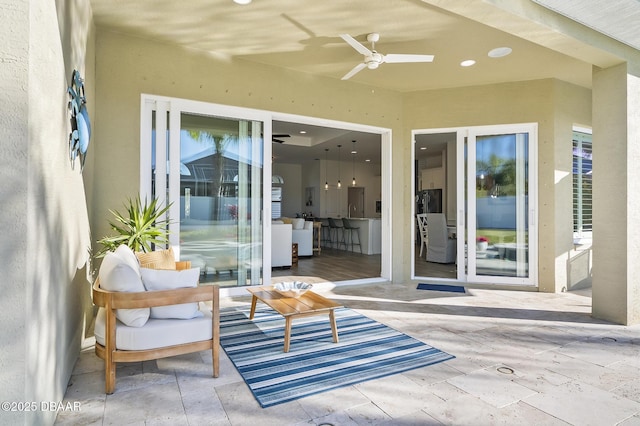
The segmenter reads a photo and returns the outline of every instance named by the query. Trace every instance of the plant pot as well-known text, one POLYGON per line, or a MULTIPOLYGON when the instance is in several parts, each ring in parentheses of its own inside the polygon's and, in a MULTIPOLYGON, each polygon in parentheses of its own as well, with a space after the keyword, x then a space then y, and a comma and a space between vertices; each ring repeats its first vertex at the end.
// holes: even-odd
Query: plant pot
POLYGON ((477 251, 482 252, 486 251, 488 247, 488 242, 484 241, 480 242, 478 242, 476 243, 476 247, 477 251))

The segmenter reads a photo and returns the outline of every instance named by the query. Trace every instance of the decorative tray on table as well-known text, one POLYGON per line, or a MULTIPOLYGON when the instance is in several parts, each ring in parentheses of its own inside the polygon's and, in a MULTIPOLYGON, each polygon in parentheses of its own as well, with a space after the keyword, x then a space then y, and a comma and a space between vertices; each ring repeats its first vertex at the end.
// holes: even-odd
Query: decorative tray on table
POLYGON ((289 282, 280 282, 273 285, 274 290, 286 297, 292 297, 294 298, 302 296, 305 293, 312 288, 312 284, 307 283, 299 281, 291 281, 289 282))

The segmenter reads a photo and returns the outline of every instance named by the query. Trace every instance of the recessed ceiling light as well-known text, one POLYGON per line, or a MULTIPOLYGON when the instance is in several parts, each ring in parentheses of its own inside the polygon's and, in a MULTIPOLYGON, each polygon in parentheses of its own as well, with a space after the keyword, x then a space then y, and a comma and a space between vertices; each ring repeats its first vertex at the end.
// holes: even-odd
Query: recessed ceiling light
POLYGON ((421 147, 420 150, 425 150, 428 148, 426 147, 421 147))
POLYGON ((474 60, 465 60, 460 63, 460 65, 463 67, 468 67, 473 65, 477 62, 474 60))
POLYGON ((252 0, 233 0, 235 4, 244 5, 250 4, 252 0))
POLYGON ((488 52, 488 56, 492 58, 498 58, 503 57, 509 55, 512 51, 512 49, 508 47, 498 47, 488 52))
POLYGON ((365 162, 370 162, 371 160, 370 159, 366 159, 365 162))
POLYGON ((351 154, 357 154, 357 152, 358 151, 355 150, 351 151, 351 154))
POLYGON ((304 134, 308 133, 304 130, 299 131, 300 134, 304 134))

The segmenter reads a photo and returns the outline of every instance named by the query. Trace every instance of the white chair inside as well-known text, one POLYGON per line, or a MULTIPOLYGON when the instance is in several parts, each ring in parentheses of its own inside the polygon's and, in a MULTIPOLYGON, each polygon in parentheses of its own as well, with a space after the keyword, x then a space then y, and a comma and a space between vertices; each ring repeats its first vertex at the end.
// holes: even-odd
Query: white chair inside
POLYGON ((419 236, 420 240, 420 251, 419 256, 422 257, 424 249, 425 251, 428 247, 428 230, 427 226, 426 213, 421 213, 417 215, 417 219, 419 236))
POLYGON ((428 229, 428 240, 426 260, 430 262, 443 263, 454 263, 456 259, 456 240, 449 237, 445 215, 441 213, 427 213, 426 217, 428 229))

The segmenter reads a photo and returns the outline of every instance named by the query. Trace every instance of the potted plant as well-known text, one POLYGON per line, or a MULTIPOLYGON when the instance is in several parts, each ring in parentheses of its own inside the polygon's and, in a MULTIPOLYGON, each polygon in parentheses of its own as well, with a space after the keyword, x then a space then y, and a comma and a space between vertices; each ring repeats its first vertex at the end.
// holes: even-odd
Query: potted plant
POLYGON ((108 252, 113 251, 120 245, 125 244, 135 252, 151 252, 154 245, 164 245, 168 243, 168 220, 164 219, 164 214, 170 209, 171 203, 161 209, 158 205, 158 200, 154 198, 149 202, 145 199, 143 204, 138 196, 133 199, 129 198, 125 204, 126 214, 122 214, 117 211, 109 210, 115 217, 114 221, 109 222, 111 228, 117 235, 103 238, 98 241, 103 247, 96 255, 96 257, 104 257, 108 252))
POLYGON ((479 236, 476 240, 476 245, 477 251, 486 251, 488 247, 488 242, 489 242, 487 238, 483 236, 479 236))

